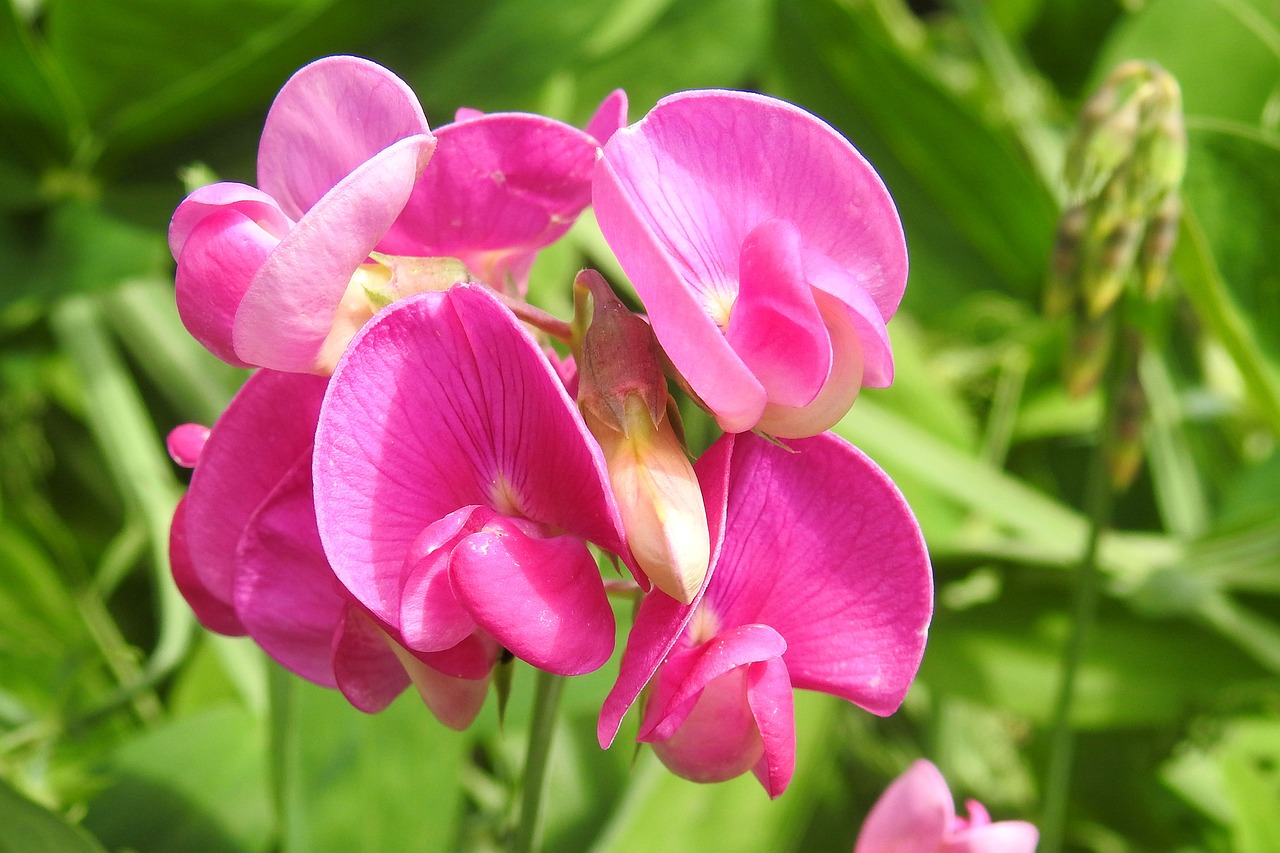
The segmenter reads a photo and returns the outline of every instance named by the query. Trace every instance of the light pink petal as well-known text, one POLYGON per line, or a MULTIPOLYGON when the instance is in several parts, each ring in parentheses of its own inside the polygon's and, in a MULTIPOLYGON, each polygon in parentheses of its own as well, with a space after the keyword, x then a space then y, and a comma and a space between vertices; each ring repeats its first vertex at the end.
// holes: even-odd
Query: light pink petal
POLYGON ((1021 821, 1000 821, 983 826, 967 829, 948 838, 938 849, 942 853, 1034 853, 1038 842, 1038 830, 1034 825, 1021 821))
POLYGON ((614 647, 615 622, 596 563, 583 541, 569 534, 542 539, 529 536, 510 520, 496 518, 483 531, 466 537, 454 551, 450 569, 455 591, 480 626, 517 657, 545 671, 563 675, 579 675, 596 670, 607 661, 614 647))
POLYGON ((233 340, 237 356, 247 362, 285 371, 304 372, 314 370, 334 323, 337 308, 353 274, 375 248, 402 209, 416 179, 430 157, 436 140, 428 135, 416 135, 390 145, 357 167, 313 205, 259 268, 236 313, 233 340))
POLYGON ((955 813, 951 794, 943 777, 934 765, 922 758, 891 783, 870 811, 861 829, 853 853, 885 853, 890 850, 905 853, 938 853, 941 849, 947 829, 955 813))
POLYGON ((678 657, 674 654, 659 672, 659 683, 646 711, 644 724, 640 727, 638 740, 646 742, 669 738, 684 722, 702 690, 712 681, 736 668, 782 656, 787 647, 786 641, 775 631, 767 625, 741 625, 720 633, 699 646, 677 654, 682 662, 669 674, 666 668, 678 657))
MULTIPOLYGON (((751 232, 769 219, 790 222, 801 237, 802 267, 810 277, 825 262, 843 270, 848 285, 864 292, 883 322, 895 312, 905 286, 907 265, 903 234, 893 203, 878 176, 846 140, 820 120, 792 105, 760 95, 721 91, 694 91, 666 97, 641 121, 616 133, 606 146, 593 186, 593 203, 602 231, 644 303, 658 339, 676 367, 727 432, 754 428, 766 401, 746 365, 740 364, 721 338, 740 285, 740 253, 751 232)), ((779 399, 778 404, 796 407, 796 401, 779 399)))
POLYGON ((349 174, 383 150, 402 139, 430 134, 426 119, 413 91, 390 71, 370 61, 349 55, 320 58, 296 72, 283 86, 268 113, 258 151, 258 184, 296 221, 349 174))
POLYGON ((186 540, 186 500, 185 496, 176 506, 170 530, 169 549, 171 569, 176 585, 202 625, 208 629, 225 635, 240 636, 247 633, 232 605, 230 597, 221 598, 212 593, 195 570, 186 540))
POLYGON ((787 640, 786 664, 794 686, 838 695, 876 714, 889 714, 900 705, 920 663, 932 609, 932 575, 921 531, 909 507, 888 476, 856 448, 832 434, 788 442, 788 450, 754 435, 741 435, 733 445, 725 540, 703 603, 725 628, 756 623, 772 626, 787 640))
POLYGON ((830 374, 818 394, 808 404, 798 407, 788 407, 772 401, 767 405, 756 427, 760 432, 784 439, 801 438, 820 434, 835 425, 848 412, 864 383, 864 351, 859 328, 862 319, 835 297, 814 288, 813 297, 830 338, 832 357, 830 374))
POLYGON ((193 472, 185 507, 185 533, 194 574, 214 598, 228 603, 232 602, 239 540, 256 510, 298 461, 309 456, 325 384, 321 377, 263 371, 252 374, 215 424, 193 472))
POLYGON ((189 333, 215 355, 233 365, 246 367, 251 365, 236 353, 234 339, 236 314, 255 277, 279 245, 279 238, 266 230, 238 206, 228 206, 211 211, 191 231, 178 258, 175 280, 175 296, 179 314, 189 333))
POLYGON ((626 126, 628 122, 628 101, 625 91, 621 89, 614 89, 601 103, 587 124, 585 129, 587 134, 591 136, 602 146, 607 143, 616 131, 626 126))
POLYGON ((793 691, 785 662, 777 657, 749 665, 747 681, 747 701, 763 740, 764 754, 752 770, 771 798, 776 798, 784 792, 792 778, 795 766, 796 740, 793 691))
POLYGON ((171 430, 166 439, 166 448, 171 458, 177 464, 185 468, 193 468, 196 463, 211 432, 209 428, 201 424, 190 423, 180 425, 171 430))
MULTIPOLYGON (((560 237, 590 201, 590 179, 596 160, 597 141, 581 130, 548 118, 522 113, 496 113, 477 116, 438 129, 438 146, 395 226, 388 232, 380 248, 387 253, 420 256, 448 256, 462 259, 477 275, 494 266, 494 255, 516 256, 530 253, 560 237)), ((501 290, 504 281, 488 282, 501 290)))
POLYGON ((494 665, 504 650, 489 634, 477 629, 474 633, 451 648, 440 652, 413 652, 415 657, 445 675, 465 680, 476 680, 488 677, 494 665))
POLYGON ((427 707, 442 724, 456 731, 465 730, 479 714, 488 693, 489 682, 486 676, 476 679, 458 678, 442 673, 423 662, 403 647, 393 644, 393 649, 427 707))
POLYGON ((410 684, 410 678, 392 647, 393 642, 369 615, 352 603, 344 608, 343 617, 333 639, 333 669, 339 688, 350 703, 365 713, 377 713, 391 703, 410 684))
MULTIPOLYGON (((624 716, 672 650, 701 601, 709 584, 707 580, 691 604, 685 605, 655 589, 643 598, 638 609, 623 652, 618 679, 604 700, 597 728, 598 741, 602 748, 608 748, 616 736, 624 716)), ((723 541, 726 503, 734 438, 729 436, 712 445, 695 464, 708 517, 711 557, 708 578, 713 575, 723 541)))
POLYGON ((711 783, 726 781, 741 775, 763 758, 763 745, 758 727, 745 699, 745 682, 748 676, 747 668, 737 668, 721 675, 705 685, 696 698, 696 703, 686 715, 682 726, 668 738, 651 742, 654 752, 667 768, 677 775, 696 782, 711 783))
POLYGON ((802 266, 800 234, 793 224, 785 220, 769 219, 750 231, 741 248, 739 288, 725 335, 734 350, 764 387, 771 403, 800 408, 811 403, 827 382, 832 366, 832 344, 802 266))
POLYGON ((313 682, 331 688, 338 686, 333 671, 332 643, 335 632, 343 620, 346 601, 324 555, 316 527, 311 478, 311 459, 304 455, 259 506, 240 540, 234 593, 236 609, 250 636, 274 659, 288 669, 313 682))
POLYGON ((172 256, 177 260, 180 256, 191 231, 205 218, 225 208, 231 207, 237 209, 249 219, 257 222, 264 231, 278 239, 284 235, 293 224, 293 220, 286 216, 272 197, 261 190, 244 184, 228 182, 219 182, 196 189, 180 204, 171 220, 168 232, 168 240, 172 256))
POLYGON ((412 545, 404 567, 405 578, 398 621, 401 637, 406 646, 416 651, 437 652, 453 648, 476 630, 476 621, 455 595, 449 569, 453 550, 464 538, 482 528, 495 515, 490 509, 468 506, 455 511, 428 526, 412 545))
MULTIPOLYGON (((866 387, 888 387, 892 382, 894 373, 891 346, 885 322, 869 294, 855 283, 850 275, 827 259, 810 255, 806 260, 806 269, 811 271, 810 280, 815 289, 821 292, 814 295, 822 306, 821 293, 829 294, 843 305, 846 321, 853 324, 863 353, 864 371, 861 382, 866 387)), ((829 327, 834 322, 823 313, 829 327)))
POLYGON ((456 109, 454 118, 454 122, 457 123, 481 117, 486 114, 481 110, 469 107, 463 106, 456 109))
POLYGON ((580 536, 618 554, 625 551, 602 457, 558 379, 532 338, 491 294, 479 286, 457 286, 446 292, 426 293, 396 302, 363 328, 335 370, 318 428, 315 476, 317 509, 322 539, 337 575, 363 604, 390 626, 399 622, 405 560, 423 528, 463 506, 485 506, 580 536))

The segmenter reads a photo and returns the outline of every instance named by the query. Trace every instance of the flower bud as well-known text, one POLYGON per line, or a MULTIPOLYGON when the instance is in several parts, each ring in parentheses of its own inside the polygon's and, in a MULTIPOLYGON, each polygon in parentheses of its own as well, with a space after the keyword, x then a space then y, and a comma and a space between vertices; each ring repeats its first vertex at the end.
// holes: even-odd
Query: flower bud
POLYGON ((710 556, 708 524, 700 486, 677 432, 674 408, 667 393, 656 343, 648 324, 625 308, 598 273, 584 270, 575 283, 580 299, 586 290, 594 303, 591 322, 582 337, 579 359, 579 405, 587 425, 602 448, 631 551, 647 577, 664 593, 686 604, 692 602, 707 573, 710 556))

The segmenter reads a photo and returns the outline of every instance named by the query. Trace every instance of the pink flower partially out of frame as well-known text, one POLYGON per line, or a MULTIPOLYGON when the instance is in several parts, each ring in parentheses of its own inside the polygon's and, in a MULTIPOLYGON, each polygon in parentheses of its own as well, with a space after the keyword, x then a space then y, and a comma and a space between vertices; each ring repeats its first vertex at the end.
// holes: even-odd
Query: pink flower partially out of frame
POLYGON ((756 429, 782 437, 807 437, 827 430, 850 408, 861 386, 882 387, 893 381, 892 357, 885 325, 899 304, 906 283, 907 263, 903 232, 892 200, 875 171, 849 143, 827 124, 793 105, 761 95, 727 91, 690 91, 666 97, 643 120, 615 134, 607 145, 593 184, 593 204, 602 232, 641 297, 658 340, 683 378, 727 433, 756 429))
POLYGON ((282 666, 321 686, 340 689, 351 703, 365 712, 379 711, 413 682, 434 714, 450 728, 466 728, 479 711, 487 692, 487 675, 498 653, 496 645, 471 649, 472 657, 416 655, 397 645, 338 582, 323 552, 316 524, 311 479, 313 437, 326 383, 321 377, 262 370, 251 376, 211 431, 187 424, 170 434, 170 451, 184 465, 195 465, 190 490, 180 503, 172 523, 170 552, 175 581, 202 624, 218 633, 249 636, 282 666))
POLYGON ((179 311, 188 330, 217 356, 239 366, 262 366, 289 372, 328 372, 350 337, 371 312, 357 273, 406 205, 436 146, 417 98, 404 82, 382 67, 357 57, 339 56, 317 60, 296 72, 283 86, 267 116, 258 152, 258 188, 236 183, 218 183, 195 190, 176 210, 169 229, 169 245, 177 262, 176 293, 179 311))
POLYGON ((968 819, 956 815, 951 793, 943 776, 932 763, 922 759, 915 762, 885 790, 870 812, 858 836, 853 853, 1033 853, 1038 841, 1038 831, 1032 824, 1022 821, 992 822, 985 808, 975 800, 967 800, 968 819))
POLYGON ((695 465, 702 486, 713 542, 712 568, 702 594, 687 607, 655 590, 642 601, 623 656, 618 680, 604 703, 597 732, 602 746, 612 743, 624 714, 648 683, 649 692, 638 734, 676 774, 701 782, 721 781, 752 770, 772 798, 785 791, 794 770, 795 748, 792 689, 801 688, 837 695, 875 714, 886 715, 898 708, 919 667, 932 610, 932 576, 920 528, 893 482, 856 448, 831 433, 792 442, 790 451, 749 433, 721 437, 695 465))
POLYGON ((534 340, 486 288, 460 284, 448 291, 419 294, 391 305, 360 332, 335 370, 316 433, 315 496, 321 537, 338 579, 393 637, 415 652, 447 654, 490 638, 532 665, 559 674, 579 674, 599 668, 612 653, 615 627, 602 578, 586 541, 625 555, 618 510, 609 491, 603 459, 561 383, 534 340))

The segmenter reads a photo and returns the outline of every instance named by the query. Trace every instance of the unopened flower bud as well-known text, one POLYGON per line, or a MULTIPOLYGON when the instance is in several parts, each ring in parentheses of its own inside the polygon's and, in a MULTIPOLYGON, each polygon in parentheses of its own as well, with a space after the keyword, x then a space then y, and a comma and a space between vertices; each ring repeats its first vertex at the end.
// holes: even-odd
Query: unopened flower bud
POLYGON ((1165 280, 1178 232, 1182 208, 1179 194, 1170 191, 1165 197, 1148 223, 1138 261, 1143 293, 1147 299, 1152 300, 1158 296, 1165 280))
POLYGON ((648 578, 664 593, 684 603, 691 603, 706 576, 710 558, 709 529, 700 487, 675 426, 655 341, 648 324, 625 308, 598 273, 584 270, 575 283, 575 289, 589 291, 594 303, 591 322, 582 337, 579 361, 579 404, 587 425, 602 448, 631 551, 648 578))
POLYGON ((1143 458, 1143 447, 1142 432, 1148 406, 1147 398, 1141 382, 1137 366, 1142 345, 1141 336, 1132 330, 1125 338, 1125 346, 1133 349, 1134 355, 1117 402, 1116 424, 1110 445, 1107 449, 1107 469, 1113 489, 1119 492, 1127 489, 1139 472, 1143 458))

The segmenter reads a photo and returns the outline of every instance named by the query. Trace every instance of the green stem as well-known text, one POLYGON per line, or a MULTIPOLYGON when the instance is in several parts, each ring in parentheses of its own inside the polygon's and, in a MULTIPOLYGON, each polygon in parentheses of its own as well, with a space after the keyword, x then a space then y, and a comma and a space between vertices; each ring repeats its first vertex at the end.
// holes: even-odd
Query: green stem
MULTIPOLYGON (((1136 354, 1126 345, 1124 336, 1120 335, 1108 362, 1106 384, 1103 390, 1104 407, 1098 441, 1092 455, 1086 481, 1085 510, 1089 525, 1089 534, 1078 566, 1074 596, 1072 632, 1065 647, 1050 737, 1050 753, 1044 793, 1044 811, 1039 849, 1044 853, 1058 853, 1063 845, 1074 755, 1074 733, 1071 720, 1078 675, 1096 619, 1101 575, 1098 564, 1099 546, 1110 520, 1115 495, 1107 459, 1118 427, 1118 401, 1126 376, 1136 354)), ((1123 325, 1118 315, 1113 322, 1123 325)))
POLYGON ((530 726, 528 747, 522 783, 521 808, 520 819, 511 848, 516 853, 529 853, 533 850, 548 760, 550 752, 558 704, 564 683, 564 678, 539 670, 537 677, 534 711, 530 726))

